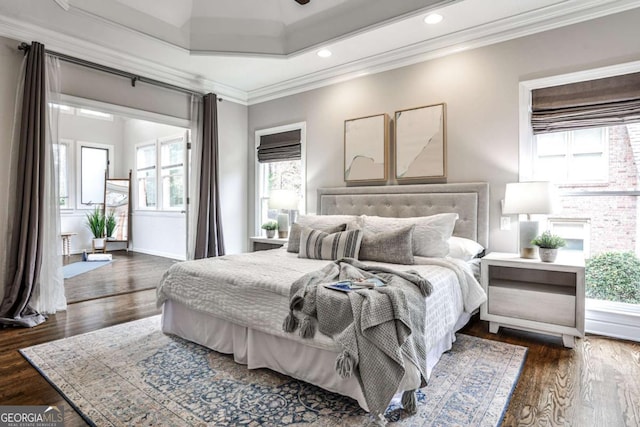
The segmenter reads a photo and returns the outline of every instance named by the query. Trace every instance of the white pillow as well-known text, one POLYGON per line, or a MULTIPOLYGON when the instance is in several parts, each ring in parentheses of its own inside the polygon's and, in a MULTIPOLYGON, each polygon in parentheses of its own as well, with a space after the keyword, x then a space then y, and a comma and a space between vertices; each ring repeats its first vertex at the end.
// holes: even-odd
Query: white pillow
POLYGON ((457 213, 444 213, 423 217, 401 218, 393 218, 362 215, 360 219, 363 228, 374 233, 378 233, 398 230, 413 224, 415 225, 413 236, 413 253, 415 256, 432 257, 443 257, 447 256, 449 249, 448 241, 453 232, 458 215, 457 213))
POLYGON ((448 241, 449 248, 449 252, 448 256, 454 258, 460 259, 466 261, 468 261, 474 258, 479 254, 484 251, 484 247, 475 241, 470 239, 454 236, 452 236, 448 241))
POLYGON ((358 216, 354 215, 301 215, 295 220, 299 225, 317 229, 334 227, 343 224, 347 224, 347 229, 350 229, 348 224, 357 223, 358 216))

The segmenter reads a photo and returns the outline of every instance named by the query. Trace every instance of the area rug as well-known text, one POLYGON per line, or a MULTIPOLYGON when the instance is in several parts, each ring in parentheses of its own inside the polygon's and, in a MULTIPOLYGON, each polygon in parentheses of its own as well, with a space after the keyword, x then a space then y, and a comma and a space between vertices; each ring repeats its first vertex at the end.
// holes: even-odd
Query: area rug
MULTIPOLYGON (((233 358, 161 332, 159 315, 81 335, 22 349, 21 352, 91 425, 234 426, 360 426, 370 424, 371 418, 352 400, 266 369, 251 370, 234 362, 233 358)), ((527 348, 459 334, 452 350, 444 354, 433 372, 428 386, 419 391, 418 413, 409 417, 392 405, 385 414, 391 426, 494 426, 499 425, 522 368, 527 348)))
POLYGON ((63 266, 63 275, 64 279, 68 279, 73 277, 104 266, 109 264, 113 261, 82 261, 78 262, 72 263, 63 266))

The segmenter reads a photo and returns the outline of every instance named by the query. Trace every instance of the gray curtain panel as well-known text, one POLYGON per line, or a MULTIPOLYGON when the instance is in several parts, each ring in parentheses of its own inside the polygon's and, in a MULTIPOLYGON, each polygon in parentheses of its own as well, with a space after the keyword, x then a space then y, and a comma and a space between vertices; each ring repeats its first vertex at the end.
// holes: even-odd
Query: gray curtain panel
POLYGON ((600 127, 613 126, 640 121, 640 73, 633 73, 623 75, 575 83, 532 90, 532 110, 531 123, 534 134, 600 127))
POLYGON ((11 237, 7 253, 9 259, 7 276, 10 280, 5 285, 5 293, 0 308, 0 324, 4 325, 32 327, 46 321, 45 317, 33 309, 29 304, 40 273, 43 251, 43 232, 42 227, 44 212, 42 203, 45 189, 46 117, 45 52, 44 45, 34 42, 27 53, 27 57, 21 115, 18 162, 16 172, 16 190, 12 203, 15 203, 15 216, 10 219, 11 237))
POLYGON ((209 93, 203 99, 202 136, 202 157, 201 162, 199 207, 197 219, 197 229, 194 258, 199 259, 224 255, 224 243, 221 219, 221 212, 218 181, 218 136, 217 113, 217 95, 209 93))

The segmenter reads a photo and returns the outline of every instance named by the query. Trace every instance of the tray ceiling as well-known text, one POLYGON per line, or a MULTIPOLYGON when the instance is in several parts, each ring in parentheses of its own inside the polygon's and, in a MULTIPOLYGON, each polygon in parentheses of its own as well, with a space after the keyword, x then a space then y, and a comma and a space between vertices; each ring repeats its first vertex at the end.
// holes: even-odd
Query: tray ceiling
POLYGON ((317 0, 301 5, 291 0, 0 0, 0 35, 22 41, 40 40, 49 49, 197 90, 212 91, 242 103, 255 103, 368 74, 386 70, 465 50, 640 7, 636 0, 317 0), (427 25, 423 19, 433 11, 445 17, 438 25, 427 25), (316 54, 323 47, 333 52, 327 59, 316 54))

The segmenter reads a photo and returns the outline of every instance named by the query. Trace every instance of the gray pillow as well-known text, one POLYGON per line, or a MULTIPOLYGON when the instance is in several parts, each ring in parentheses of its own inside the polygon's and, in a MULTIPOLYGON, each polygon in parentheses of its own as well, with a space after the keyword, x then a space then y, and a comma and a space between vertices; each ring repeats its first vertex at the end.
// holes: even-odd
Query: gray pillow
POLYGON ((358 258, 362 237, 362 230, 357 229, 329 234, 324 232, 306 227, 302 227, 300 242, 299 258, 304 258, 330 260, 337 260, 343 258, 358 258))
POLYGON ((376 233, 365 230, 361 245, 359 259, 364 260, 377 261, 396 264, 414 264, 413 247, 413 234, 415 225, 411 225, 400 229, 376 233))
MULTIPOLYGON (((287 245, 287 252, 295 253, 299 252, 301 232, 302 227, 299 223, 294 223, 290 228, 288 244, 287 245)), ((345 231, 347 224, 339 224, 341 225, 332 226, 310 227, 308 228, 316 229, 330 234, 338 232, 345 231)))

